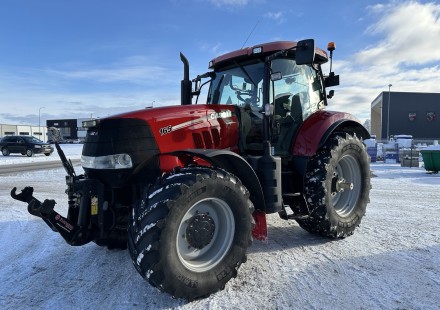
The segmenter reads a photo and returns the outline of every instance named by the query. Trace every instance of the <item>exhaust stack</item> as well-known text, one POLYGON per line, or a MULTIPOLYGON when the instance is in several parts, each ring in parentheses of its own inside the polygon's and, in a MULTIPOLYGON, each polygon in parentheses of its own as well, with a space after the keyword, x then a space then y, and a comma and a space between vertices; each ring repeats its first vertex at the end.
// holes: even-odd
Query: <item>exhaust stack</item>
POLYGON ((188 105, 192 104, 192 84, 189 78, 189 63, 186 57, 180 52, 180 58, 184 65, 184 76, 182 81, 181 79, 181 105, 188 105))

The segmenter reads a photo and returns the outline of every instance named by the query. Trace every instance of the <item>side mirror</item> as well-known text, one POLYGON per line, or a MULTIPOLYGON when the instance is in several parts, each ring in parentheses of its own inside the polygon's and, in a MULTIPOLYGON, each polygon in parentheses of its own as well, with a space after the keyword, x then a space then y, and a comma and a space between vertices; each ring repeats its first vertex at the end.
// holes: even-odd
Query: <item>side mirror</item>
POLYGON ((332 71, 329 76, 325 77, 324 83, 325 81, 325 87, 329 87, 338 86, 340 84, 339 79, 339 75, 335 75, 332 71))
POLYGON ((295 54, 295 58, 297 65, 312 64, 314 60, 315 54, 315 44, 313 39, 308 39, 297 42, 297 45, 295 54))

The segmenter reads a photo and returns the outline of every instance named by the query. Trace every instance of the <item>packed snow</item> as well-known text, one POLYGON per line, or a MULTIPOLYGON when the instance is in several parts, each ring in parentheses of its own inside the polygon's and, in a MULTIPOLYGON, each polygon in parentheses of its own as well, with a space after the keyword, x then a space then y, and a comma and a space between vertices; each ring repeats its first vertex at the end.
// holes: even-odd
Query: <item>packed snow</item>
MULTIPOLYGON (((310 234, 303 230, 293 221, 284 221, 276 215, 268 215, 269 237, 267 244, 255 241, 248 251, 248 261, 239 268, 238 276, 227 284, 225 289, 207 298, 189 303, 184 300, 176 300, 148 285, 134 269, 127 251, 111 251, 97 246, 93 243, 77 247, 69 246, 40 219, 28 214, 25 204, 12 199, 9 194, 12 187, 34 186, 34 195, 41 200, 54 198, 57 202, 56 209, 64 215, 67 211, 64 178, 65 173, 62 168, 24 172, 0 176, 0 309, 86 309, 317 309, 439 309, 440 298, 440 174, 429 174, 422 168, 403 168, 396 164, 373 163, 371 167, 374 175, 367 214, 353 236, 340 240, 327 239, 310 234)), ((50 158, 43 155, 30 158, 19 156, 0 157, 0 165, 33 161, 58 160, 55 152, 50 158)), ((62 145, 68 157, 79 159, 81 145, 62 145)), ((77 173, 81 173, 81 166, 76 166, 77 173)))

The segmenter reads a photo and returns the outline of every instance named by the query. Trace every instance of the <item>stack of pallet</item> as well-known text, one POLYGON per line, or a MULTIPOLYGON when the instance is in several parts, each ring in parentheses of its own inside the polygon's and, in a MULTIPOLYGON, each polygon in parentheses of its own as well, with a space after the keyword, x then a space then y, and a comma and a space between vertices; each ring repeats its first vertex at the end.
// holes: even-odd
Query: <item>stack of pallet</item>
POLYGON ((419 152, 418 150, 414 148, 409 148, 411 149, 400 149, 399 152, 399 157, 401 165, 401 167, 419 167, 419 152))

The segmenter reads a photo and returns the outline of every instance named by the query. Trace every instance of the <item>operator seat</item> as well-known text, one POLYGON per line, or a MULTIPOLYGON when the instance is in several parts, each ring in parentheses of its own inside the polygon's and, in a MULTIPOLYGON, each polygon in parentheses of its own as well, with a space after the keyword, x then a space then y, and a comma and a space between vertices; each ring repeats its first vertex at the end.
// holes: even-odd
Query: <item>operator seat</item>
POLYGON ((289 147, 296 132, 303 119, 302 113, 302 109, 300 96, 297 94, 293 96, 292 95, 292 99, 288 99, 290 102, 289 110, 285 109, 286 105, 285 103, 281 102, 278 105, 276 101, 275 104, 275 110, 276 120, 279 124, 279 134, 278 139, 276 145, 276 149, 277 153, 284 154, 288 154, 290 151, 289 147), (279 108, 282 104, 283 109, 279 108), (277 112, 277 105, 279 110, 277 112))
POLYGON ((286 116, 290 111, 291 104, 291 100, 289 98, 293 95, 290 93, 282 93, 284 94, 280 94, 275 97, 274 106, 274 110, 275 118, 278 119, 286 117, 286 116))

